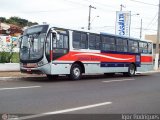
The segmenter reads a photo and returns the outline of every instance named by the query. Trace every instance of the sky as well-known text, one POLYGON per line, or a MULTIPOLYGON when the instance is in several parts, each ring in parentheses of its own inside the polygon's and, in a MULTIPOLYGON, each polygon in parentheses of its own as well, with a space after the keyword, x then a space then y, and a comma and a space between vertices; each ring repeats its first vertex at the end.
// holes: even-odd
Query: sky
POLYGON ((89 5, 96 7, 96 9, 92 9, 91 12, 91 29, 94 31, 100 31, 115 34, 116 11, 120 11, 120 7, 121 3, 124 6, 122 10, 125 11, 131 11, 131 31, 130 36, 132 37, 139 38, 140 34, 141 18, 142 20, 142 38, 144 38, 145 34, 156 34, 157 32, 158 7, 159 1, 160 0, 0 0, 0 17, 4 17, 8 18, 12 16, 15 16, 26 19, 33 22, 39 22, 37 23, 41 24, 44 22, 58 26, 80 29, 82 28, 87 29, 88 25, 89 5), (135 14, 140 14, 138 15, 135 14))

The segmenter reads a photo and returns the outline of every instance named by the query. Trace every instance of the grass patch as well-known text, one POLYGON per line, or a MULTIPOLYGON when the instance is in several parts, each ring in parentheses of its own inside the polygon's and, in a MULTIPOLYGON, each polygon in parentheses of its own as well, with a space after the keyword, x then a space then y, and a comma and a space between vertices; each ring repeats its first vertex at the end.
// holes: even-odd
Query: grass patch
POLYGON ((0 52, 0 63, 11 63, 9 62, 14 63, 19 63, 19 53, 15 52, 12 53, 12 55, 8 52, 0 52))

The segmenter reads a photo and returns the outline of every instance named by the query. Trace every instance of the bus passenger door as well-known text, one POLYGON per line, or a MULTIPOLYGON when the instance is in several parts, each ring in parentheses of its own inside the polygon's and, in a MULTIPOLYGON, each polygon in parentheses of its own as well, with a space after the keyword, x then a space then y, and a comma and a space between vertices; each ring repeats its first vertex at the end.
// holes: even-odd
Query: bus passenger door
POLYGON ((51 41, 52 45, 52 54, 53 52, 52 56, 52 60, 56 60, 61 57, 67 54, 69 50, 69 37, 66 31, 64 33, 64 30, 62 34, 62 32, 58 32, 55 34, 52 33, 53 38, 52 36, 52 43, 51 41))
POLYGON ((52 58, 51 60, 51 49, 52 51, 51 43, 51 39, 52 35, 51 34, 53 33, 49 32, 47 36, 46 42, 45 45, 45 53, 48 63, 51 62, 52 58))

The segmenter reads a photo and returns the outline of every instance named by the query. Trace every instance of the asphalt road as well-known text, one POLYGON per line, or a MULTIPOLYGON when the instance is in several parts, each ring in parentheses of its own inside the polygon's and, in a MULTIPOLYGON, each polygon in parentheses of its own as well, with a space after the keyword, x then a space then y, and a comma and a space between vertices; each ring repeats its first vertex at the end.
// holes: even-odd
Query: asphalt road
POLYGON ((30 79, 29 78, 25 79, 26 78, 15 80, 0 80, 0 114, 6 113, 7 114, 17 115, 18 114, 23 114, 30 117, 28 118, 35 118, 39 117, 39 119, 52 114, 87 114, 134 114, 139 113, 156 114, 160 113, 160 73, 152 73, 148 74, 138 75, 134 77, 124 77, 121 75, 117 75, 113 77, 107 77, 102 75, 92 76, 84 76, 82 80, 76 81, 72 81, 65 77, 61 77, 57 80, 50 81, 43 77, 37 77, 30 79))

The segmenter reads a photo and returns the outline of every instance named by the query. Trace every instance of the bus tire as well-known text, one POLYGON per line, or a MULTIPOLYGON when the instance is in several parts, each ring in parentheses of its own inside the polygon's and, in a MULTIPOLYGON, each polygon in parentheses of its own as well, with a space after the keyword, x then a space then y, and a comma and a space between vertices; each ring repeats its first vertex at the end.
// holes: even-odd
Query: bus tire
POLYGON ((47 78, 50 80, 54 80, 58 78, 58 75, 47 75, 47 78))
POLYGON ((80 65, 78 64, 73 64, 70 71, 70 76, 69 74, 70 79, 74 80, 78 80, 81 79, 82 75, 82 69, 80 65))
POLYGON ((130 64, 128 68, 128 72, 123 74, 126 75, 130 77, 133 77, 135 75, 136 67, 134 64, 130 64))

